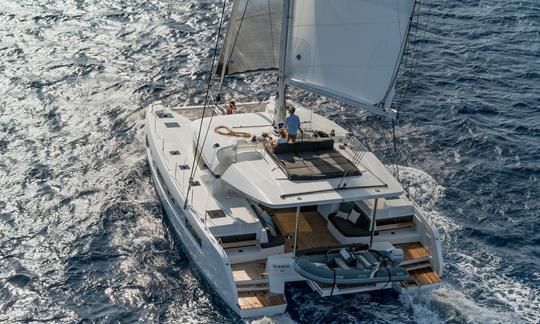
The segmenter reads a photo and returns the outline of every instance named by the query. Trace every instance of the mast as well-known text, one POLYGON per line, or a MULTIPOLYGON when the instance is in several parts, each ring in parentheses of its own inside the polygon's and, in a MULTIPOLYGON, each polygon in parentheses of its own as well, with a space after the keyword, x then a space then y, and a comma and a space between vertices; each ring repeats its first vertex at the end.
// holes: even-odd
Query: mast
POLYGON ((279 69, 278 76, 278 96, 276 101, 274 121, 275 126, 277 127, 279 123, 283 122, 285 118, 286 98, 285 70, 286 59, 287 53, 288 41, 289 15, 291 3, 291 0, 283 0, 282 19, 281 37, 280 52, 279 69))

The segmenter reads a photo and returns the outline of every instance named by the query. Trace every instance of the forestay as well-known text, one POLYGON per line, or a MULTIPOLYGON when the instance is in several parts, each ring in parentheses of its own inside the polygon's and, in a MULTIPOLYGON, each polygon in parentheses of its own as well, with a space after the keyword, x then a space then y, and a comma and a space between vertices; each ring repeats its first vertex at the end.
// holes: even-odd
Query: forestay
POLYGON ((280 42, 282 19, 282 12, 283 0, 238 0, 234 2, 230 18, 228 30, 225 38, 218 65, 217 74, 231 74, 262 70, 268 70, 277 69, 279 65, 280 42))
POLYGON ((291 8, 285 73, 288 84, 335 98, 348 103, 371 110, 381 110, 377 106, 388 107, 391 103, 394 91, 395 77, 402 53, 414 7, 414 0, 294 0, 291 8))

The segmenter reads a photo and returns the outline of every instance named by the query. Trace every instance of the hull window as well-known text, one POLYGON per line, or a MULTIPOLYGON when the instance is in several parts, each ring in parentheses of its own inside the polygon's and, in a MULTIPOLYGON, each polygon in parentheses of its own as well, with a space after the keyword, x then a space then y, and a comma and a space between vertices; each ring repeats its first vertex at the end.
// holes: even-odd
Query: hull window
POLYGON ((186 226, 193 237, 200 247, 202 247, 202 241, 198 234, 197 234, 193 228, 193 227, 187 219, 185 221, 186 226))
POLYGON ((164 190, 168 196, 169 197, 171 197, 170 193, 167 187, 163 177, 162 176, 158 168, 156 168, 157 177, 158 177, 160 183, 161 183, 164 190))

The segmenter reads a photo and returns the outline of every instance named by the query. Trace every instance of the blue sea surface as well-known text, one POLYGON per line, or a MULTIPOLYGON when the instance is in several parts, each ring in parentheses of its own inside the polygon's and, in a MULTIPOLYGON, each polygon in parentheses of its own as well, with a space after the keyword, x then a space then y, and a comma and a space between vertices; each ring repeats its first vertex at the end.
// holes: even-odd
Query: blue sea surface
MULTIPOLYGON (((0 4, 0 322, 236 322, 240 321, 216 297, 190 264, 185 252, 163 221, 164 217, 152 184, 144 149, 144 107, 159 98, 167 105, 201 104, 207 73, 210 67, 222 2, 217 0, 2 0, 0 4)), ((362 136, 370 127, 380 129, 371 146, 391 169, 398 163, 400 179, 438 227, 443 241, 445 287, 429 292, 413 292, 402 296, 390 291, 323 298, 303 285, 289 285, 286 294, 289 301, 286 315, 252 320, 257 323, 297 322, 456 323, 502 323, 539 322, 540 307, 540 0, 466 0, 458 1, 422 1, 418 35, 412 41, 418 62, 411 74, 413 81, 402 107, 397 130, 398 159, 391 159, 388 122, 343 106, 333 101, 300 92, 290 92, 295 98, 362 136)), ((275 91, 275 76, 269 73, 230 78, 226 84, 261 100, 275 91)), ((234 93, 237 101, 251 100, 234 93)))

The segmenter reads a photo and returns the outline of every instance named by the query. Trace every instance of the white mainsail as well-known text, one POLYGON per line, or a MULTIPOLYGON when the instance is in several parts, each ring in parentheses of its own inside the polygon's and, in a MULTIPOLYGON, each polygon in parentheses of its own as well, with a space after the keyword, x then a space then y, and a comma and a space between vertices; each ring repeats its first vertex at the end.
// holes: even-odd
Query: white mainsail
POLYGON ((287 25, 287 35, 285 65, 282 69, 287 84, 306 90, 321 94, 370 111, 394 117, 394 112, 382 108, 389 108, 393 98, 396 76, 406 41, 414 8, 415 0, 290 0, 289 21, 285 24, 282 18, 283 0, 237 0, 234 5, 230 24, 220 59, 220 66, 228 66, 222 75, 261 70, 275 69, 279 67, 281 27, 287 25))
POLYGON ((287 82, 298 87, 342 100, 357 106, 368 107, 392 102, 388 95, 393 93, 394 77, 401 59, 403 45, 407 36, 409 22, 413 12, 414 0, 295 0, 289 24, 289 43, 285 70, 287 82))
POLYGON ((232 74, 257 71, 278 69, 279 63, 283 0, 238 0, 234 3, 230 18, 229 25, 220 56, 217 74, 232 74), (225 71, 220 70, 225 66, 225 71))

